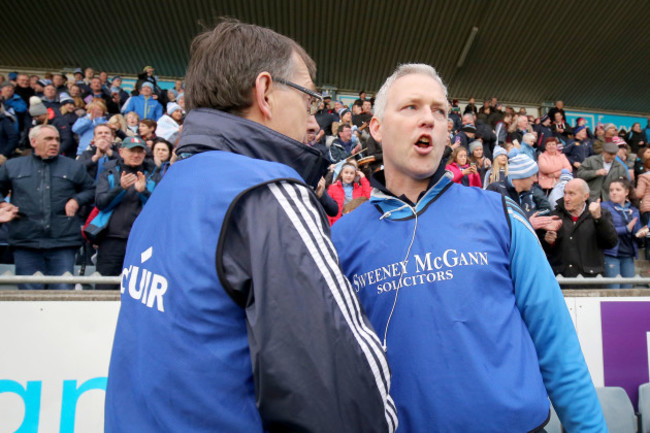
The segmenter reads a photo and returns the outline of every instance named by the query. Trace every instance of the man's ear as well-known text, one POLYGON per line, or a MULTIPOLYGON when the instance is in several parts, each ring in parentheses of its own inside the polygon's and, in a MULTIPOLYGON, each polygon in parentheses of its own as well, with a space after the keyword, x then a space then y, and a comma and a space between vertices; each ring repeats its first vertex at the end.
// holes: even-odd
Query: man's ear
POLYGON ((273 82, 271 76, 268 72, 261 72, 257 77, 255 81, 255 86, 253 90, 253 106, 257 108, 262 118, 267 121, 272 119, 272 115, 273 97, 272 98, 273 82))
POLYGON ((381 143, 382 141, 381 126, 381 122, 378 118, 374 117, 373 117, 370 122, 369 129, 372 136, 377 142, 381 143))

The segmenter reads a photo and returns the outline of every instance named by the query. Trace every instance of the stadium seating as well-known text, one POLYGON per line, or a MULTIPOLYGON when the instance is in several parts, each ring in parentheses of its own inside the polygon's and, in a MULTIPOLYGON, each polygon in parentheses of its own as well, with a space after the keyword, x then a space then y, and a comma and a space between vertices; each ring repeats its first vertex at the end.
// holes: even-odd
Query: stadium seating
POLYGON ((641 418, 641 428, 640 433, 650 433, 650 383, 644 383, 639 386, 638 409, 639 414, 641 418))
POLYGON ((637 433, 637 422, 635 412, 631 402, 625 390, 620 387, 605 387, 596 389, 602 407, 606 422, 609 431, 617 433, 637 433))

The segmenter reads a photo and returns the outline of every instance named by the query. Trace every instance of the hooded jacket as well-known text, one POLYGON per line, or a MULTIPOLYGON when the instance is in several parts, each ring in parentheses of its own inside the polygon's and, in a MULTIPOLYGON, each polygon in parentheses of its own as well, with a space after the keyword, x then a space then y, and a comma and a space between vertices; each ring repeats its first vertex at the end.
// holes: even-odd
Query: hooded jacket
POLYGON ((106 433, 130 431, 219 432, 392 432, 398 427, 394 405, 389 395, 390 373, 381 346, 340 268, 329 238, 329 226, 312 191, 328 164, 320 152, 254 122, 213 109, 199 108, 187 115, 177 152, 183 158, 171 166, 132 227, 124 263, 121 304, 107 385, 105 427, 106 433))
POLYGON ((565 428, 571 432, 607 432, 605 421, 564 299, 534 232, 517 206, 508 197, 454 184, 441 166, 426 192, 413 204, 392 194, 374 178, 372 198, 333 226, 333 241, 339 252, 341 263, 386 348, 393 374, 393 390, 402 432, 536 432, 545 424, 549 414, 548 393, 565 428))

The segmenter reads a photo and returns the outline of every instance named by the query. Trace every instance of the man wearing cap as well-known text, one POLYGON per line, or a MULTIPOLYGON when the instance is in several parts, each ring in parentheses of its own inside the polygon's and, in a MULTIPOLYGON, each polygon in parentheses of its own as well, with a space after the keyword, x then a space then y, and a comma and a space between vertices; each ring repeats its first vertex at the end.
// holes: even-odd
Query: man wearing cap
MULTIPOLYGON (((151 161, 145 161, 146 151, 146 143, 138 137, 129 137, 123 141, 119 150, 120 160, 108 160, 104 165, 97 182, 95 201, 97 208, 104 212, 111 212, 107 227, 99 239, 97 259, 97 271, 103 275, 119 275, 122 270, 122 264, 125 254, 127 241, 132 225, 146 203, 160 178, 157 173, 152 175, 153 169, 151 161)), ((98 289, 117 289, 118 286, 97 286, 98 289)), ((102 124, 99 128, 106 127, 102 124)))
MULTIPOLYGON (((569 140, 562 150, 573 167, 574 175, 575 176, 584 160, 594 154, 591 144, 587 138, 587 131, 585 126, 581 126, 574 129, 575 136, 573 140, 569 140)), ((556 116, 560 114, 557 112, 556 116)))
MULTIPOLYGON (((48 275, 61 275, 66 272, 73 272, 75 253, 82 241, 80 229, 82 222, 78 215, 79 207, 92 201, 95 190, 92 179, 88 175, 83 165, 76 161, 59 155, 60 140, 58 130, 50 125, 41 125, 33 128, 29 134, 33 154, 9 160, 0 167, 0 192, 4 198, 11 191, 11 203, 19 208, 17 215, 9 224, 9 244, 13 247, 17 275, 31 275, 38 271, 48 275)), ((18 287, 24 289, 42 289, 47 288, 42 284, 23 284, 18 287)), ((69 284, 50 284, 48 289, 73 289, 69 284)))
POLYGON ((83 84, 83 80, 84 76, 83 71, 81 68, 75 68, 73 72, 74 82, 74 83, 78 85, 83 84))
MULTIPOLYGON (((403 433, 438 432, 543 432, 549 417, 549 395, 566 431, 573 433, 606 433, 606 425, 565 300, 530 224, 513 200, 494 193, 453 183, 440 160, 445 148, 447 124, 447 96, 443 82, 431 66, 419 64, 402 64, 378 91, 371 127, 371 134, 383 145, 384 170, 372 175, 372 198, 333 224, 332 235, 341 264, 382 341, 392 369, 395 401, 403 433)), ((530 181, 536 171, 534 163, 526 156, 515 168, 522 180, 530 181)))
MULTIPOLYGON (((508 176, 503 180, 491 183, 486 189, 490 191, 498 192, 503 195, 510 198, 519 205, 529 219, 538 212, 547 213, 551 212, 551 207, 542 190, 536 185, 538 178, 538 167, 534 160, 527 155, 514 150, 509 153, 508 168, 508 176)), ((530 221, 534 228, 538 228, 533 220, 530 221)))
POLYGON ((122 86, 122 80, 121 76, 114 76, 111 82, 111 86, 110 91, 111 95, 119 94, 119 101, 114 102, 118 102, 120 107, 121 107, 125 104, 129 97, 129 93, 122 89, 121 84, 122 86))
POLYGON ((540 119, 538 124, 533 125, 533 129, 537 134, 537 147, 540 153, 545 151, 545 144, 547 139, 553 136, 553 132, 550 127, 551 123, 551 118, 547 115, 543 115, 540 119))
POLYGON ((75 101, 66 93, 61 93, 59 96, 59 100, 60 106, 59 111, 60 115, 55 117, 51 124, 56 127, 60 134, 61 142, 60 153, 65 156, 72 158, 76 158, 78 143, 75 138, 72 129, 72 127, 78 119, 79 117, 76 113, 75 101))
POLYGON ((594 201, 590 200, 590 188, 583 179, 574 179, 567 182, 564 188, 564 197, 558 201, 552 215, 561 219, 562 224, 559 229, 546 231, 541 237, 543 246, 555 274, 561 274, 566 277, 575 277, 579 275, 587 277, 594 277, 604 273, 605 268, 604 259, 604 250, 614 247, 618 241, 618 236, 611 215, 607 209, 600 206, 600 199, 594 201))
POLYGON ((590 199, 593 201, 600 200, 605 201, 609 199, 609 184, 614 180, 628 178, 628 171, 627 167, 616 159, 618 148, 617 144, 611 141, 606 141, 603 146, 603 152, 599 155, 594 155, 586 158, 577 171, 577 177, 583 179, 587 182, 590 192, 590 199))
POLYGON ((469 143, 475 139, 477 130, 473 124, 469 123, 464 125, 461 130, 457 133, 452 141, 453 145, 458 144, 463 146, 467 151, 469 147, 469 143))
POLYGON ((49 84, 51 84, 51 81, 46 79, 38 79, 34 84, 33 86, 34 90, 34 95, 40 98, 44 97, 44 91, 45 87, 49 84))
POLYGON ((135 111, 139 116, 141 120, 147 118, 157 121, 163 115, 163 109, 161 104, 152 96, 154 91, 154 85, 148 81, 143 82, 138 96, 131 96, 123 106, 121 112, 125 114, 131 111, 135 111))

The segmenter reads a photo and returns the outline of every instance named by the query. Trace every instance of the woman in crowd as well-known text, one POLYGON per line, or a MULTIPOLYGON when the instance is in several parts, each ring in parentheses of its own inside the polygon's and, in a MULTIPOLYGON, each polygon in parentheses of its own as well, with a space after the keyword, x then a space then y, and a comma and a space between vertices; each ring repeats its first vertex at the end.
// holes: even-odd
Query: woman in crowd
POLYGON ((630 147, 633 153, 639 153, 640 149, 644 149, 647 145, 646 138, 644 131, 642 131, 641 125, 639 122, 635 122, 632 126, 631 131, 627 134, 626 140, 630 147))
POLYGON ((470 164, 474 163, 478 171, 479 177, 480 179, 484 179, 491 165, 490 159, 484 156, 483 142, 476 140, 469 144, 469 160, 470 164))
POLYGON ((508 157, 506 149, 500 146, 495 146, 493 153, 493 159, 491 167, 486 173, 483 182, 483 189, 487 188, 489 184, 503 180, 508 176, 508 157))
POLYGON ((452 153, 449 160, 450 162, 445 168, 453 174, 453 182, 467 186, 472 186, 481 187, 481 180, 479 176, 477 166, 474 164, 469 164, 467 152, 465 148, 459 145, 452 153))
POLYGON ((135 136, 135 134, 128 129, 126 121, 123 115, 119 114, 115 114, 109 118, 107 125, 114 131, 115 136, 122 140, 130 136, 135 136))
POLYGON ((339 111, 339 122, 333 122, 332 127, 332 132, 335 137, 339 128, 343 124, 349 124, 352 128, 352 113, 348 108, 344 108, 339 111))
MULTIPOLYGON (((638 251, 637 238, 644 237, 648 232, 647 226, 642 228, 639 211, 629 200, 630 184, 625 178, 611 181, 609 189, 609 200, 601 204, 611 213, 618 236, 618 242, 614 248, 605 250, 605 277, 612 277, 620 276, 625 277, 633 277, 635 273, 634 261, 638 251)), ((622 285, 615 284, 606 286, 610 288, 629 288, 633 285, 627 284, 622 285)))
POLYGON ((142 119, 139 124, 139 134, 141 139, 146 143, 149 150, 147 153, 152 149, 153 145, 153 140, 156 136, 155 132, 157 127, 157 122, 151 119, 142 119))
POLYGON ((371 188, 369 183, 364 174, 353 164, 349 163, 344 163, 335 181, 328 189, 328 193, 332 199, 336 201, 339 209, 338 214, 334 217, 328 217, 330 224, 333 224, 341 217, 343 206, 355 198, 364 197, 370 198, 371 188))
POLYGON ((161 178, 165 174, 171 163, 171 159, 173 154, 173 148, 172 144, 168 141, 161 137, 157 137, 153 139, 153 147, 152 152, 155 165, 154 172, 160 172, 161 178))
POLYGON ((167 103, 167 114, 163 115, 157 122, 157 127, 155 132, 156 136, 161 137, 175 145, 180 135, 182 122, 183 122, 183 112, 180 106, 174 102, 167 103))
POLYGON ((99 124, 107 123, 106 115, 107 113, 107 107, 103 100, 96 98, 91 101, 87 106, 87 114, 76 121, 71 130, 79 136, 79 145, 77 151, 77 155, 79 155, 88 148, 93 137, 94 133, 94 127, 99 124))
POLYGON ((539 177, 539 184, 546 194, 548 195, 558 181, 562 173, 562 169, 572 170, 571 164, 563 153, 558 151, 558 141, 556 137, 548 137, 545 141, 545 151, 538 157, 539 177))

